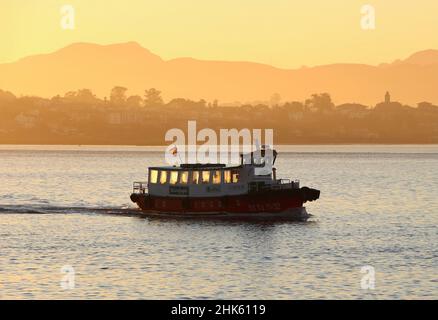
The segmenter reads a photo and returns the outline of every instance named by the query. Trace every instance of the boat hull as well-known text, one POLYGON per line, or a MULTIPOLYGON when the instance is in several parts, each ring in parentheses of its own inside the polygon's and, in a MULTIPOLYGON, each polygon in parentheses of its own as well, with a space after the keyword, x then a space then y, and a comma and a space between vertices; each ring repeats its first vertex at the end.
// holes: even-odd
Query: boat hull
POLYGON ((156 211, 148 210, 143 210, 139 213, 141 215, 153 218, 164 218, 187 219, 204 219, 227 220, 238 220, 265 221, 269 220, 282 221, 307 221, 312 215, 307 212, 305 207, 298 208, 292 208, 282 212, 266 212, 244 213, 215 212, 204 212, 192 213, 188 212, 184 213, 156 211))
POLYGON ((308 201, 313 201, 319 198, 319 191, 308 188, 303 188, 299 189, 293 189, 262 192, 242 195, 217 197, 162 197, 146 194, 131 194, 131 200, 137 204, 143 213, 153 216, 163 216, 192 218, 201 217, 230 218, 249 218, 266 219, 270 218, 300 220, 307 220, 310 216, 302 205, 308 201))

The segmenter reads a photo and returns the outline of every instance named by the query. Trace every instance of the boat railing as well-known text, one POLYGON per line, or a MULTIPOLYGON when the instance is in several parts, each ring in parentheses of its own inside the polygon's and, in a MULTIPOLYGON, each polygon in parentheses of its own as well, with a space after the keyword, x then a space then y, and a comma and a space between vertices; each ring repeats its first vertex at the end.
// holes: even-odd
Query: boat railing
POLYGON ((276 190, 289 189, 294 189, 299 188, 299 186, 300 182, 297 180, 293 181, 290 179, 281 179, 277 180, 277 183, 271 185, 271 188, 276 190))
POLYGON ((133 187, 133 193, 139 194, 143 194, 147 193, 148 189, 148 183, 146 182, 134 182, 133 187))
POLYGON ((273 190, 295 189, 299 188, 299 184, 300 184, 299 180, 292 181, 289 179, 278 179, 274 183, 270 184, 258 183, 250 183, 248 187, 249 187, 249 192, 259 192, 273 190))

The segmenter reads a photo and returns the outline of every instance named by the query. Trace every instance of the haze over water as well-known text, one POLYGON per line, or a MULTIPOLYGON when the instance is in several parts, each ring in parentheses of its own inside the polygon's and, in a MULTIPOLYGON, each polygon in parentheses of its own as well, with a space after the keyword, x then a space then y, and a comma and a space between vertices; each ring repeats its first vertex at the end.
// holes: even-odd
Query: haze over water
POLYGON ((0 146, 0 298, 72 299, 79 298, 145 298, 218 298, 281 299, 342 298, 375 299, 438 298, 438 200, 438 146, 293 146, 281 147, 277 166, 279 178, 301 179, 301 185, 321 189, 321 199, 307 204, 307 210, 315 216, 307 223, 265 222, 191 221, 150 219, 136 216, 136 210, 129 198, 133 181, 146 181, 147 166, 164 164, 164 156, 159 148, 114 147, 22 146, 0 146), (364 290, 360 287, 362 266, 374 266, 376 273, 375 290, 364 290), (72 265, 75 271, 75 289, 63 290, 59 284, 63 276, 60 270, 64 265, 72 265))

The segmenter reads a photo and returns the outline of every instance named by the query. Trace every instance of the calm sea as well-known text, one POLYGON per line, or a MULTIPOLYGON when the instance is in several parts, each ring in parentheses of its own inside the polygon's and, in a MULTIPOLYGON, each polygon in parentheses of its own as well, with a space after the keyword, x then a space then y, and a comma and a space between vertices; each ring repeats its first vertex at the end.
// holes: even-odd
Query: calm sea
POLYGON ((95 298, 100 299, 118 298, 151 299, 174 298, 322 299, 337 298, 357 299, 408 298, 438 299, 438 146, 283 146, 277 164, 278 176, 302 180, 300 184, 321 189, 321 199, 306 206, 313 218, 306 223, 276 222, 189 221, 152 219, 136 216, 135 208, 129 199, 133 181, 145 180, 147 166, 163 164, 163 154, 159 148, 124 147, 0 146, 0 298, 59 299, 95 298))

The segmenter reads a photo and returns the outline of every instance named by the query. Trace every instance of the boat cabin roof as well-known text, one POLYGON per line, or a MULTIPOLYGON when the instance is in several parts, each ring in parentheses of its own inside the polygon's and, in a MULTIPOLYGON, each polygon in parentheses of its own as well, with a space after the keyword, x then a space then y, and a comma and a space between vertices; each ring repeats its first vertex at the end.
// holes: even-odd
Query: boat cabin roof
POLYGON ((198 164, 182 164, 179 166, 167 166, 149 167, 150 170, 175 170, 180 171, 211 170, 221 170, 237 169, 242 167, 240 165, 232 166, 228 166, 224 164, 202 164, 196 163, 198 164))

